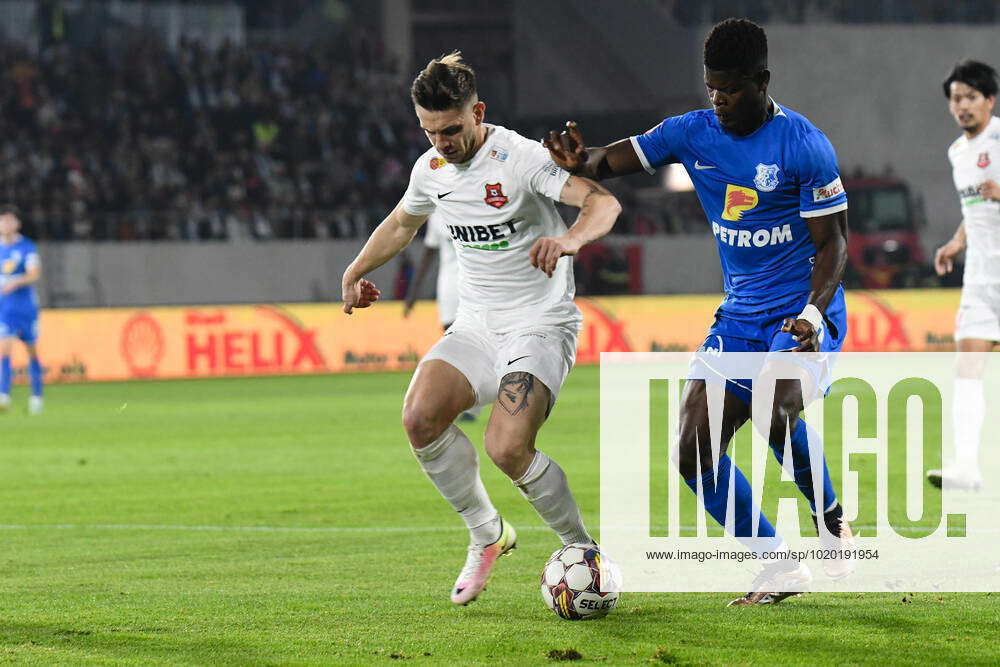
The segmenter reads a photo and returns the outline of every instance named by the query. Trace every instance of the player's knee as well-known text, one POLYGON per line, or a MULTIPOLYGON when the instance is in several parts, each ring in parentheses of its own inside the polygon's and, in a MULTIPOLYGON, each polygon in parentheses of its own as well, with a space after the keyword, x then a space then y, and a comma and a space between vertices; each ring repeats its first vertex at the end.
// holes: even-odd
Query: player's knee
POLYGON ((775 402, 771 416, 770 429, 770 439, 772 443, 777 439, 783 443, 786 437, 790 437, 793 432, 802 408, 801 402, 791 399, 779 400, 775 402))
POLYGON ((673 456, 676 465, 679 473, 684 480, 689 480, 706 472, 712 469, 713 463, 710 453, 706 455, 699 455, 697 445, 693 442, 685 443, 682 441, 673 456))
POLYGON ((701 473, 699 462, 698 450, 699 440, 697 427, 688 420, 682 420, 677 447, 671 454, 672 460, 683 479, 687 480, 693 478, 701 473))
POLYGON ((522 438, 510 433, 501 433, 494 429, 488 429, 484 439, 484 448, 491 461, 502 471, 513 479, 518 479, 523 475, 529 465, 534 454, 533 440, 522 438))
POLYGON ((501 447, 493 447, 486 450, 490 458, 497 467, 509 475, 518 467, 518 463, 521 458, 513 448, 501 447))
POLYGON ((964 379, 980 379, 984 374, 986 359, 985 353, 975 353, 965 352, 958 354, 955 367, 957 376, 964 379))
POLYGON ((404 406, 402 417, 403 425, 410 443, 414 448, 421 448, 433 442, 447 426, 447 421, 442 425, 441 420, 436 418, 434 414, 423 405, 417 402, 407 402, 404 406))

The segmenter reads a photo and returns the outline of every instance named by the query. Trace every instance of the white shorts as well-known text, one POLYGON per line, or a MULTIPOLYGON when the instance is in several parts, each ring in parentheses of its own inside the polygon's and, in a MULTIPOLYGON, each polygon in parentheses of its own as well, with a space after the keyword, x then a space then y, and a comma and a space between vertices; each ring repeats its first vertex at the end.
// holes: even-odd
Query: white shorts
POLYGON ((956 317, 956 340, 965 339, 980 339, 992 341, 1000 341, 1000 285, 974 285, 963 286, 960 305, 956 317))
POLYGON ((577 324, 528 326, 502 333, 496 333, 487 328, 481 317, 467 312, 460 312, 454 324, 423 358, 421 362, 432 359, 440 359, 455 367, 468 379, 475 393, 477 406, 488 405, 496 401, 501 379, 511 372, 528 372, 543 383, 551 392, 550 404, 554 402, 566 377, 575 362, 577 338, 577 324))

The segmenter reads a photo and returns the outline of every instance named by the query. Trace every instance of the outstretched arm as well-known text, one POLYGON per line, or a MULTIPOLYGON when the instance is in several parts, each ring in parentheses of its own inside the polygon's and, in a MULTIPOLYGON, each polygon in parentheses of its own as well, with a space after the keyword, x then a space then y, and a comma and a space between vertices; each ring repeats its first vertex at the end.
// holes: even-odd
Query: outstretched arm
POLYGON ((966 233, 963 221, 959 226, 954 235, 946 244, 937 249, 934 260, 934 264, 936 272, 939 276, 943 276, 953 270, 954 262, 954 258, 966 248, 966 233))
POLYGON ((551 130, 548 138, 542 140, 543 145, 548 149, 554 162, 569 172, 597 180, 636 173, 644 170, 643 166, 630 140, 623 139, 603 147, 585 147, 581 132, 574 120, 566 123, 566 129, 561 134, 551 130))
POLYGON ((807 222, 810 235, 816 248, 815 263, 813 267, 808 304, 802 314, 797 318, 787 318, 783 324, 782 331, 792 333, 801 344, 796 351, 819 351, 818 331, 821 324, 823 315, 835 296, 847 264, 847 214, 845 210, 828 215, 811 218, 807 222))
POLYGON ((424 215, 417 216, 406 213, 401 201, 375 230, 356 258, 346 270, 342 278, 343 311, 351 315, 353 308, 366 308, 379 299, 380 291, 370 282, 362 278, 371 271, 386 263, 410 243, 420 226, 424 223, 428 216, 424 215))
POLYGON ((592 180, 571 175, 563 187, 560 197, 560 202, 580 209, 577 219, 564 235, 557 237, 545 237, 537 240, 529 252, 532 265, 540 269, 551 277, 561 256, 575 255, 584 245, 605 235, 611 230, 622 209, 617 199, 606 189, 592 180))
POLYGON ((27 266, 24 274, 12 279, 5 283, 0 291, 4 294, 8 294, 18 289, 34 283, 39 280, 41 273, 41 267, 40 262, 34 261, 27 266))

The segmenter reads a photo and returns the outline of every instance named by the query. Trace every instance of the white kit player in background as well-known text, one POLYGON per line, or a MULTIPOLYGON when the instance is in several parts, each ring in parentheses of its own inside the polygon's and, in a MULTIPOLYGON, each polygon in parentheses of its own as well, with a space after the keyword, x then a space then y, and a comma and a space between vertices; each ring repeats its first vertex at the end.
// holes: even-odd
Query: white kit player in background
POLYGON ((477 98, 475 75, 457 52, 433 61, 417 76, 410 91, 417 118, 432 146, 414 165, 406 195, 373 233, 342 279, 344 311, 371 306, 381 295, 364 276, 402 251, 432 212, 453 240, 460 269, 459 304, 455 322, 419 363, 403 401, 403 423, 413 451, 425 474, 464 520, 471 534, 467 558, 450 595, 454 604, 467 604, 482 592, 497 558, 514 548, 517 534, 495 509, 480 479, 476 449, 454 421, 461 412, 479 404, 495 403, 486 429, 484 446, 489 457, 511 480, 563 543, 592 543, 561 467, 534 446, 536 438, 575 359, 581 315, 573 301, 574 285, 571 254, 611 230, 621 208, 609 191, 588 179, 573 176, 553 163, 544 147, 507 129, 484 123, 485 104, 477 98), (581 209, 574 225, 567 230, 556 210, 554 200, 581 209))
POLYGON ((930 483, 939 487, 977 490, 983 485, 978 460, 978 452, 985 413, 983 382, 987 354, 1000 340, 1000 184, 1000 119, 992 115, 998 88, 996 71, 986 64, 968 60, 957 64, 944 83, 944 92, 949 101, 949 110, 964 134, 949 147, 948 154, 961 205, 962 221, 953 238, 936 252, 935 267, 940 276, 952 271, 955 256, 966 249, 961 302, 956 320, 957 362, 953 412, 956 459, 941 470, 930 470, 927 474, 930 483))
MULTIPOLYGON (((445 332, 453 324, 457 315, 459 299, 458 287, 459 279, 459 272, 457 255, 453 241, 442 223, 433 214, 427 219, 424 238, 424 249, 413 278, 408 288, 403 314, 404 318, 409 316, 413 308, 423 282, 433 263, 437 258, 436 298, 439 320, 445 332)), ((459 421, 476 421, 483 406, 475 406, 459 415, 459 421)))
POLYGON ((457 315, 459 299, 459 271, 457 254, 451 237, 444 225, 432 214, 427 220, 424 239, 424 251, 408 290, 404 308, 404 317, 408 317, 416 300, 421 286, 435 259, 438 261, 436 285, 436 298, 439 320, 444 330, 448 329, 455 320, 457 315))

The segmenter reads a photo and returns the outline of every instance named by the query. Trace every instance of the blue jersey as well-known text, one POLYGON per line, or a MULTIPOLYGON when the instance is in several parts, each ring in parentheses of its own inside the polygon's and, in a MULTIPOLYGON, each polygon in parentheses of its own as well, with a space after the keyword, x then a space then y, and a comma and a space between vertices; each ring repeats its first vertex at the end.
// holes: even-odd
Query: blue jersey
POLYGON ((724 278, 726 297, 719 309, 724 312, 747 313, 770 308, 808 294, 815 252, 806 219, 847 209, 847 199, 839 175, 835 152, 827 137, 800 114, 774 103, 774 114, 752 134, 743 137, 724 131, 712 110, 700 110, 667 119, 643 135, 630 138, 633 146, 647 172, 669 163, 680 163, 687 169, 717 242, 724 278))
MULTIPOLYGON (((18 236, 12 244, 6 244, 0 243, 0 287, 12 280, 23 276, 30 267, 37 266, 39 262, 39 257, 34 242, 22 236, 18 236)), ((37 295, 33 285, 25 285, 8 294, 0 294, 0 314, 8 314, 31 315, 37 313, 38 307, 37 295)))

